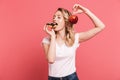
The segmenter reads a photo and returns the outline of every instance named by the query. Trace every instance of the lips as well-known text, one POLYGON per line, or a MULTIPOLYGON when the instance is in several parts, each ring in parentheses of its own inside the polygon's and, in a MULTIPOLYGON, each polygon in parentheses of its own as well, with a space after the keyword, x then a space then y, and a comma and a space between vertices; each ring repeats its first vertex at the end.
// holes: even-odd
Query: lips
POLYGON ((53 23, 58 25, 59 24, 55 21, 53 21, 53 23))
POLYGON ((47 23, 46 25, 48 25, 50 29, 55 29, 58 24, 55 22, 51 23, 47 23))
POLYGON ((56 23, 48 23, 45 25, 49 25, 54 26, 59 24, 56 23))
POLYGON ((58 25, 58 23, 57 22, 53 22, 52 25, 54 28, 55 29, 58 25))

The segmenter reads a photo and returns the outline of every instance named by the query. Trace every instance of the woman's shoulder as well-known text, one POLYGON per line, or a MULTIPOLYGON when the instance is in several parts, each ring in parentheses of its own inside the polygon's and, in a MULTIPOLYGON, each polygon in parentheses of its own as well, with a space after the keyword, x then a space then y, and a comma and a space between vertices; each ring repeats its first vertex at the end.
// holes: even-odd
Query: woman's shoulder
POLYGON ((79 37, 79 33, 77 31, 75 34, 75 37, 79 37))
POLYGON ((81 33, 75 33, 75 40, 78 44, 79 42, 79 34, 81 33))
POLYGON ((47 36, 43 38, 42 43, 44 43, 49 44, 50 42, 50 36, 47 36))

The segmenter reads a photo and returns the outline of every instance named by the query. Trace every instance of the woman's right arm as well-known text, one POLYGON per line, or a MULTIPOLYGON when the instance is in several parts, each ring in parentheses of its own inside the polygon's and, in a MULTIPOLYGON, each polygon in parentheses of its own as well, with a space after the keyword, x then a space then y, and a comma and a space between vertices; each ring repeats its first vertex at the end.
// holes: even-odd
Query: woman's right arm
POLYGON ((56 52, 55 45, 56 47, 55 42, 55 38, 51 38, 50 44, 43 43, 43 47, 46 55, 46 57, 49 63, 52 63, 50 64, 54 63, 55 59, 55 55, 56 57, 55 52, 56 52))
POLYGON ((51 36, 50 39, 51 37, 50 42, 49 44, 43 43, 44 53, 45 51, 46 57, 47 59, 50 64, 54 63, 56 55, 56 46, 55 41, 56 37, 55 39, 55 34, 54 30, 49 31, 47 28, 47 26, 44 30, 51 36))

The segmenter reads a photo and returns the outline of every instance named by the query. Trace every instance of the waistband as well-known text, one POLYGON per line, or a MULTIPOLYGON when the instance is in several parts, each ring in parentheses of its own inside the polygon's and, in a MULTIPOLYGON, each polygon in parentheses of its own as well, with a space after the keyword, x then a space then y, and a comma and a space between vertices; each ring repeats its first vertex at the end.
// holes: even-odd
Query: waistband
POLYGON ((56 77, 48 76, 49 79, 47 80, 67 80, 65 79, 70 80, 68 79, 72 80, 72 77, 74 79, 75 77, 75 80, 79 80, 76 72, 73 73, 67 76, 63 77, 56 77))

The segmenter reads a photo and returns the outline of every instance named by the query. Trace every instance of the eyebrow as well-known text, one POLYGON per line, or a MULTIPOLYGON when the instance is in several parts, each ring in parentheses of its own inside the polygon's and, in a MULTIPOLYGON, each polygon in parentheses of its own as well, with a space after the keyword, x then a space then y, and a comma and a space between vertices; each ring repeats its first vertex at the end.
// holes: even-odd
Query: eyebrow
POLYGON ((62 16, 60 15, 55 15, 52 17, 58 16, 62 16))

